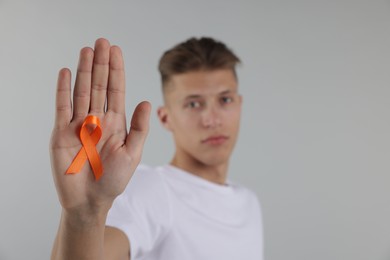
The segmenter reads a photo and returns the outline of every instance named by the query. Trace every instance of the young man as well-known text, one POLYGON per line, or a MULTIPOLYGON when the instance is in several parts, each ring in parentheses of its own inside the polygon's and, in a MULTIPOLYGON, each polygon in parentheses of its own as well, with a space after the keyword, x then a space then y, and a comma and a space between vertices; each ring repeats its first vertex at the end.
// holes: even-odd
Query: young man
POLYGON ((162 56, 159 66, 162 79, 164 105, 157 110, 162 125, 172 133, 175 145, 175 153, 170 164, 159 167, 138 166, 148 129, 150 106, 147 102, 140 103, 136 108, 131 120, 130 131, 126 129, 124 102, 125 81, 122 56, 119 47, 110 45, 106 39, 96 40, 94 51, 88 47, 81 50, 73 98, 73 108, 70 99, 70 73, 68 69, 61 70, 59 75, 56 102, 56 118, 51 143, 51 158, 54 179, 63 210, 59 228, 52 252, 52 259, 142 259, 146 260, 237 259, 255 260, 263 259, 262 225, 259 205, 255 194, 248 189, 232 182, 227 177, 229 160, 238 135, 242 98, 239 94, 235 66, 239 61, 236 55, 222 43, 209 38, 191 39, 174 47, 162 56), (97 182, 94 178, 90 166, 86 163, 79 174, 64 174, 81 147, 78 132, 87 114, 100 118, 103 134, 96 147, 104 168, 104 174, 97 182))

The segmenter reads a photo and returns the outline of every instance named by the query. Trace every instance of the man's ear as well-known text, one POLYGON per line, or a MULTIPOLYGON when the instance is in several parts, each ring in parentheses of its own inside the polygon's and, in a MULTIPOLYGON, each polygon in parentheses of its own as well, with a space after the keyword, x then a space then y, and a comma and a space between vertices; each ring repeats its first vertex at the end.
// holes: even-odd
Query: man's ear
POLYGON ((162 106, 157 109, 157 114, 160 121, 163 127, 167 129, 168 131, 172 131, 170 124, 169 117, 169 115, 167 107, 163 106, 162 106))

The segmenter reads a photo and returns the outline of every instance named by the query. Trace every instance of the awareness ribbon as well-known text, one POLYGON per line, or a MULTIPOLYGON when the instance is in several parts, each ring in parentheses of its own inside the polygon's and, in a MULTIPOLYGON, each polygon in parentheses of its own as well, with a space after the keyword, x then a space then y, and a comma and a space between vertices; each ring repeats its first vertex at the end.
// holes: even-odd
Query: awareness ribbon
POLYGON ((99 141, 102 135, 102 132, 99 118, 92 115, 88 115, 85 119, 81 127, 80 132, 80 138, 82 146, 78 153, 69 167, 66 172, 66 174, 77 173, 81 170, 86 160, 88 159, 96 180, 99 180, 103 173, 103 168, 101 160, 97 150, 96 145, 99 141), (87 128, 87 125, 97 125, 91 133, 90 133, 87 128))

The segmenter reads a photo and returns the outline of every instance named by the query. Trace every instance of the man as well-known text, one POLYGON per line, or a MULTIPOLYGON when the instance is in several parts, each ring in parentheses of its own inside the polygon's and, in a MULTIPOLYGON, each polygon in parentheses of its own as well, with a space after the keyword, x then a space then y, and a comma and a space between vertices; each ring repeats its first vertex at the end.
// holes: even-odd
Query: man
POLYGON ((203 259, 263 259, 262 228, 259 204, 253 192, 227 179, 228 163, 238 134, 242 100, 239 94, 235 65, 240 62, 236 55, 222 43, 209 38, 193 38, 174 47, 163 55, 159 63, 165 104, 157 110, 162 125, 172 133, 175 145, 175 152, 172 160, 169 164, 159 167, 138 166, 148 129, 150 106, 147 102, 140 103, 136 108, 132 117, 129 133, 126 128, 124 92, 125 88, 123 60, 119 47, 110 45, 106 39, 96 40, 94 51, 88 47, 81 50, 73 97, 73 107, 70 100, 70 70, 62 69, 59 74, 56 101, 56 118, 51 141, 51 158, 54 179, 63 210, 59 228, 52 252, 52 259, 162 259, 166 260, 203 259), (104 173, 98 181, 94 179, 90 166, 86 163, 79 174, 64 174, 81 147, 78 132, 87 114, 100 118, 103 134, 96 147, 104 168, 104 173))

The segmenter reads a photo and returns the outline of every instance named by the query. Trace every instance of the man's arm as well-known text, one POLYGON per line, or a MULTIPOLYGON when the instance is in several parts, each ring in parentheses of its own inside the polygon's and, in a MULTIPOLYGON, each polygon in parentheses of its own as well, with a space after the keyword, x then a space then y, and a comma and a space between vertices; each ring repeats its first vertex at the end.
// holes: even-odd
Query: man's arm
POLYGON ((105 230, 104 241, 105 259, 131 260, 130 259, 130 245, 127 237, 124 232, 118 229, 112 227, 108 227, 106 226, 105 230))
POLYGON ((60 227, 56 238, 54 244, 51 259, 94 259, 117 260, 130 260, 130 250, 128 238, 121 230, 111 227, 106 226, 103 220, 88 224, 75 220, 73 224, 69 217, 63 216, 61 219, 60 227))
POLYGON ((150 103, 144 102, 137 105, 131 120, 130 132, 126 130, 124 65, 120 48, 116 46, 111 46, 106 39, 98 39, 95 44, 95 49, 85 48, 81 50, 75 85, 73 93, 73 101, 71 97, 71 78, 69 69, 62 69, 59 73, 56 96, 56 110, 55 123, 50 144, 51 163, 53 176, 62 209, 62 213, 59 227, 52 254, 52 259, 91 259, 95 260, 104 259, 129 259, 129 244, 126 236, 123 232, 113 228, 105 227, 105 223, 108 211, 116 197, 123 192, 141 158, 143 146, 149 127, 150 103), (78 136, 80 128, 86 116, 91 114, 96 116, 100 119, 103 134, 96 148, 101 158, 104 170, 103 175, 99 180, 95 180, 88 161, 78 174, 65 174, 67 169, 82 146, 78 136))

